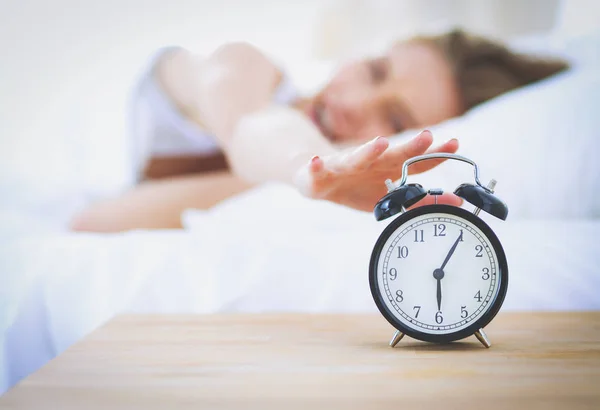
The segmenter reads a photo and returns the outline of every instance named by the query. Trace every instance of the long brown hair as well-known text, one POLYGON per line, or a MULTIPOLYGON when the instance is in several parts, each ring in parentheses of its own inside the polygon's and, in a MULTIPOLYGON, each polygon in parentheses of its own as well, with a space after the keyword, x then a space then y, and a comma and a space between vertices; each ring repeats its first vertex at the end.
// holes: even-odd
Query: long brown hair
POLYGON ((433 37, 420 37, 414 40, 429 42, 441 50, 450 64, 454 73, 461 96, 462 105, 465 111, 483 102, 509 91, 546 78, 568 68, 568 62, 553 58, 546 58, 513 52, 501 43, 459 30, 455 30, 446 34, 433 37))

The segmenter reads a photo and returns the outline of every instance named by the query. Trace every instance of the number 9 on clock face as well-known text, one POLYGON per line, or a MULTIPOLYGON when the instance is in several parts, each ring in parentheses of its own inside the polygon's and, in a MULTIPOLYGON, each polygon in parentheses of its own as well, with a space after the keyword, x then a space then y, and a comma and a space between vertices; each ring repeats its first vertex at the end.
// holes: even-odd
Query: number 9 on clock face
POLYGON ((381 313, 395 328, 416 339, 433 342, 449 342, 467 337, 490 322, 499 310, 506 293, 508 278, 507 264, 503 248, 493 231, 477 216, 460 208, 443 205, 429 205, 403 213, 386 228, 377 241, 371 259, 369 277, 373 297, 381 313))

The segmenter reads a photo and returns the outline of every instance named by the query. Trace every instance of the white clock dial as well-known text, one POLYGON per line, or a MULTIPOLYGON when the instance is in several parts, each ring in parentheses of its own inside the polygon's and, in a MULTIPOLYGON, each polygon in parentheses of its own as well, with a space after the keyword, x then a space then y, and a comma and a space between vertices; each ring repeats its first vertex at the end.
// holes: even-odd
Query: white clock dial
POLYGON ((383 244, 376 267, 376 279, 381 301, 393 316, 406 327, 418 332, 441 335, 457 332, 473 324, 491 309, 500 287, 498 258, 490 240, 474 223, 453 214, 441 213, 426 213, 408 220, 397 228, 383 244))

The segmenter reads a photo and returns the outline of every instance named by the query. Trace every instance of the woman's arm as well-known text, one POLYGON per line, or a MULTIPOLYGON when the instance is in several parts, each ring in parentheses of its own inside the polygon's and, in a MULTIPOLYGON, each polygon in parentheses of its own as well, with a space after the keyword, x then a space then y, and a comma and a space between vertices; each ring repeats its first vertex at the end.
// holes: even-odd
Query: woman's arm
POLYGON ((118 197, 101 201, 86 209, 75 217, 70 224, 70 229, 75 231, 94 232, 116 232, 134 229, 172 229, 181 228, 181 213, 187 209, 208 209, 222 200, 237 194, 249 188, 251 185, 228 172, 211 172, 201 174, 189 175, 152 181, 147 181, 118 197))
POLYGON ((223 149, 234 172, 242 178, 254 182, 263 182, 269 180, 277 180, 292 183, 294 174, 302 163, 306 163, 311 156, 318 154, 322 155, 335 152, 335 148, 301 112, 289 107, 271 105, 272 95, 283 76, 278 68, 261 52, 253 46, 243 43, 236 43, 223 46, 202 63, 197 78, 197 98, 193 107, 209 129, 215 136, 223 149))

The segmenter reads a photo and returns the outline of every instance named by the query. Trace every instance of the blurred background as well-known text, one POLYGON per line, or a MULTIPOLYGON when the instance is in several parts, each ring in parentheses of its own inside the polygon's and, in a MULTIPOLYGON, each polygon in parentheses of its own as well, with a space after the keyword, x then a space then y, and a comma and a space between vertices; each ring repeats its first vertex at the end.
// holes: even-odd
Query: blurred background
MULTIPOLYGON (((598 231, 600 227, 599 163, 600 39, 600 2, 594 0, 105 0, 0 0, 0 394, 119 312, 192 313, 277 311, 328 312, 371 312, 375 309, 365 281, 370 250, 382 228, 369 214, 305 199, 287 187, 267 187, 205 211, 188 211, 183 231, 142 231, 103 235, 64 232, 69 216, 91 200, 116 193, 133 181, 126 120, 129 93, 149 57, 161 46, 180 45, 204 55, 227 41, 251 41, 280 64, 304 93, 318 89, 341 61, 382 51, 390 42, 415 35, 439 33, 457 26, 529 50, 568 59, 573 70, 496 98, 433 129, 434 135, 460 137, 462 154, 485 159, 486 182, 491 176, 500 179, 498 191, 511 210, 508 222, 487 219, 504 243, 513 274, 505 308, 524 310, 563 310, 600 309, 598 231)), ((432 189, 446 172, 443 164, 433 179, 422 184, 432 189)), ((473 177, 471 168, 466 171, 453 186, 473 177)))
MULTIPOLYGON (((99 192, 111 192, 123 185, 128 166, 127 153, 123 148, 127 95, 145 60, 160 46, 178 44, 200 53, 208 53, 224 42, 238 40, 250 41, 269 53, 287 69, 300 87, 308 92, 317 88, 326 78, 334 62, 366 53, 375 53, 391 41, 416 34, 439 32, 455 26, 461 26, 479 33, 505 40, 543 35, 562 40, 596 30, 600 24, 595 0, 304 0, 300 1, 254 0, 224 0, 219 2, 199 0, 115 0, 91 1, 55 0, 51 2, 36 0, 3 0, 0 18, 0 175, 9 176, 12 184, 34 183, 39 191, 52 184, 52 193, 83 186, 92 187, 99 192)), ((6 189, 8 178, 0 178, 6 189)))

